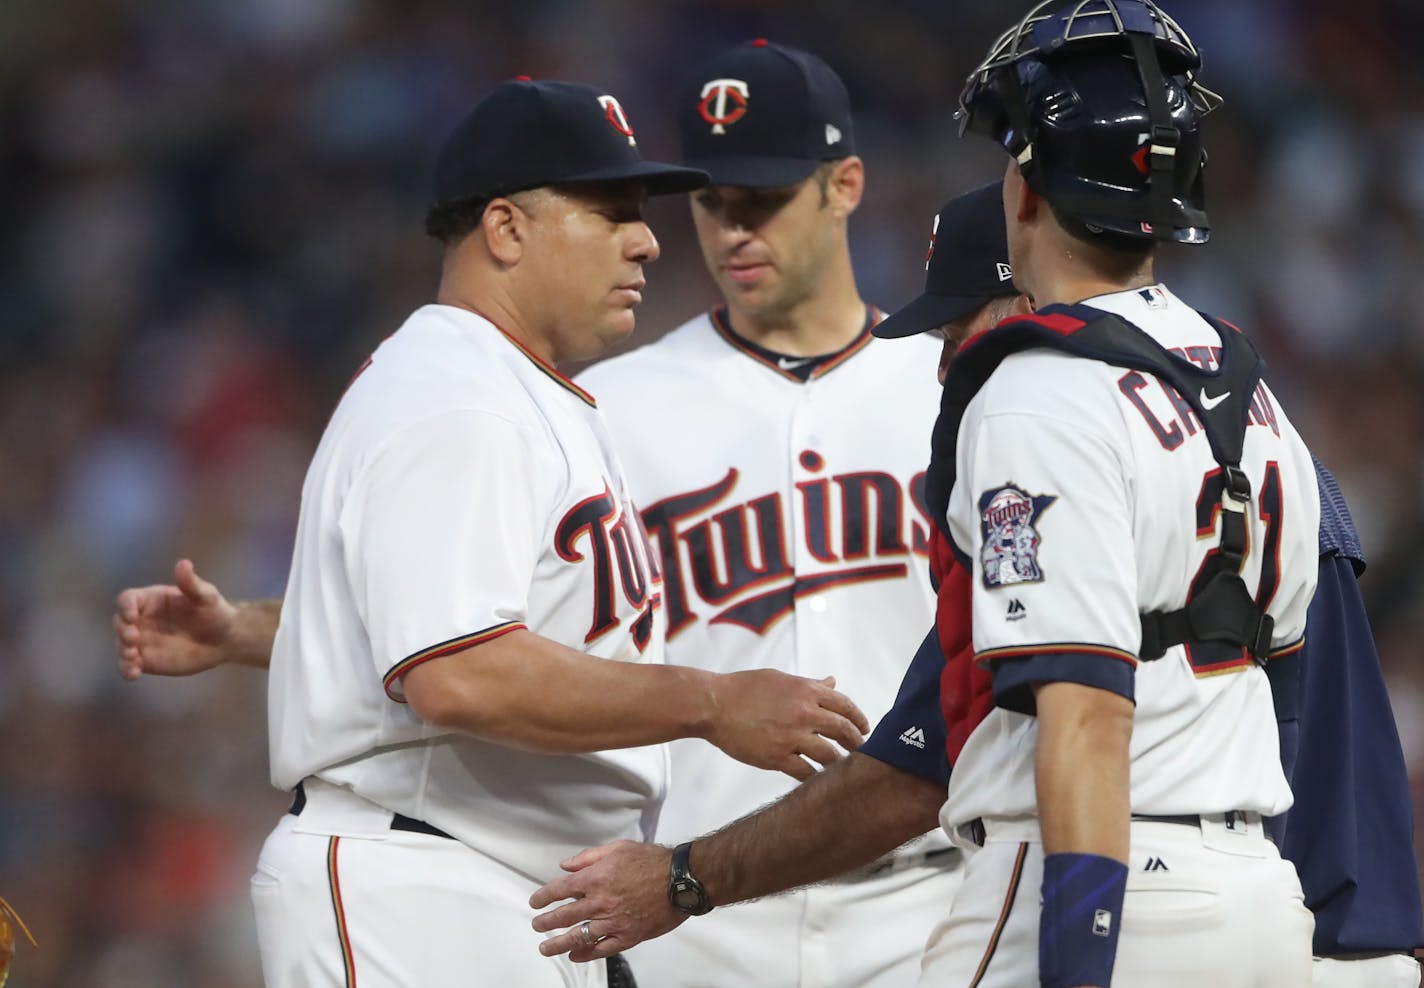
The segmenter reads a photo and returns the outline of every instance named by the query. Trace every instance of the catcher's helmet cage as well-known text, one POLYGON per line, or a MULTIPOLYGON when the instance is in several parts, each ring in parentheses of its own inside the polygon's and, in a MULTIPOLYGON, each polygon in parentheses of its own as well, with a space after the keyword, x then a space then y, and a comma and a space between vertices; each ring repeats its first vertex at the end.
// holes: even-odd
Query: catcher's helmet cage
POLYGON ((1201 58, 1187 34, 1151 0, 1050 0, 1039 4, 997 40, 980 66, 969 76, 959 102, 960 129, 989 136, 1016 158, 1025 181, 1064 215, 1085 224, 1091 232, 1107 231, 1134 239, 1205 243, 1210 237, 1202 180, 1204 162, 1198 120, 1222 101, 1197 81, 1201 58))

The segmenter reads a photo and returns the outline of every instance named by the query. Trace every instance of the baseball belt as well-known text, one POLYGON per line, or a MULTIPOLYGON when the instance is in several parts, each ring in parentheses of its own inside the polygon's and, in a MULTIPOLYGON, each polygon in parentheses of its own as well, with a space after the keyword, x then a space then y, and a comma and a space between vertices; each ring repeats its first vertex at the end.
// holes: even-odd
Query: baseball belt
MULTIPOLYGON (((1198 828, 1202 827, 1202 817, 1197 814, 1160 815, 1132 814, 1131 821, 1173 824, 1198 828)), ((985 845, 986 831, 982 819, 976 818, 956 827, 956 831, 961 837, 981 847, 985 845)), ((1252 818, 1260 819, 1259 814, 1248 814, 1245 810, 1226 813, 1228 819, 1239 816, 1243 821, 1252 818)))
POLYGON ((951 867, 958 861, 958 849, 952 846, 942 846, 926 850, 906 852, 886 855, 862 867, 846 873, 838 878, 838 882, 851 883, 921 867, 951 867))
MULTIPOLYGON (((390 830, 418 833, 448 839, 454 839, 450 834, 426 822, 397 813, 394 813, 390 826, 390 830)), ((306 796, 303 784, 299 782, 294 790, 294 800, 287 813, 299 817, 306 805, 306 796)))

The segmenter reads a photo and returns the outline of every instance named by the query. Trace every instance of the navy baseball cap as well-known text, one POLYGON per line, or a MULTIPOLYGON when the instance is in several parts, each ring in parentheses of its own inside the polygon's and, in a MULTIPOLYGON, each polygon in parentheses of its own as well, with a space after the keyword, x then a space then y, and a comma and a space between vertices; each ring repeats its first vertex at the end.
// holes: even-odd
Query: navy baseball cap
POLYGON ((563 81, 534 81, 524 76, 497 86, 452 131, 437 155, 434 184, 435 203, 441 204, 464 199, 487 199, 541 186, 634 179, 643 182, 650 195, 686 192, 707 185, 708 175, 695 169, 642 160, 625 111, 616 98, 586 84, 563 81))
POLYGON ((849 96, 841 79, 823 60, 806 52, 759 39, 719 54, 700 68, 682 94, 678 112, 684 165, 709 172, 713 184, 768 188, 790 186, 807 178, 821 162, 855 154, 849 96))
POLYGON ((934 218, 926 264, 925 293, 877 324, 872 331, 879 338, 900 338, 916 335, 968 316, 995 298, 1016 295, 1008 254, 1002 198, 1002 182, 996 182, 950 200, 934 218))

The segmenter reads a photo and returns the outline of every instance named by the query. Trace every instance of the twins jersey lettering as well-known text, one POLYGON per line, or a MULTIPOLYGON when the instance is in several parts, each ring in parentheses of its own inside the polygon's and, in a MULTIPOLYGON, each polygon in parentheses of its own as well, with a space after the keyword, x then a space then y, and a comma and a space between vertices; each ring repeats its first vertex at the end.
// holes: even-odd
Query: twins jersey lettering
POLYGON ((593 843, 648 836, 666 783, 667 752, 660 746, 566 756, 532 754, 437 730, 404 705, 400 676, 421 662, 523 628, 597 657, 636 662, 662 662, 662 608, 658 570, 594 399, 484 319, 463 309, 431 304, 419 310, 378 349, 343 397, 322 439, 305 482, 295 554, 271 665, 270 732, 274 784, 287 790, 309 775, 346 788, 383 808, 425 821, 540 883, 558 873, 557 861, 593 843))
MULTIPOLYGON (((971 402, 962 421, 948 519, 952 536, 971 564, 973 645, 978 661, 992 672, 997 706, 972 732, 954 766, 942 820, 948 830, 977 818, 1015 818, 1035 815, 1033 681, 1067 679, 1112 690, 1137 702, 1132 740, 1131 804, 1134 814, 1167 815, 1249 810, 1272 815, 1290 806, 1291 794, 1281 771, 1272 698, 1265 674, 1241 649, 1177 645, 1158 661, 1139 662, 1140 612, 1180 608, 1198 568, 1217 545, 1223 475, 1189 406, 1156 377, 1038 348, 1008 356, 971 402)), ((1247 514, 1250 544, 1242 578, 1275 620, 1272 650, 1281 655, 1299 647, 1315 582, 1319 506, 1311 457, 1264 383, 1253 397, 1242 465, 1252 484, 1253 500, 1247 514)), ((1094 298, 1082 304, 1120 315, 1184 358, 1213 370, 1220 341, 1212 327, 1161 286, 1094 298)))
MULTIPOLYGON (((934 616, 927 562, 931 522, 922 496, 929 433, 938 405, 938 344, 928 339, 877 341, 867 331, 840 354, 820 362, 807 382, 740 341, 715 313, 696 318, 649 346, 595 365, 578 380, 597 395, 618 445, 662 571, 669 661, 723 672, 770 667, 817 678, 831 675, 873 722, 890 707, 904 668, 934 616)), ((715 911, 629 953, 639 979, 670 986, 748 984, 852 985, 903 984, 913 978, 925 937, 950 893, 949 875, 941 868, 928 881, 923 868, 855 886, 827 886, 715 911), (869 923, 879 931, 874 949, 848 928, 869 923)), ((671 844, 699 836, 784 794, 797 784, 787 776, 744 766, 702 741, 672 742, 672 783, 658 826, 658 841, 671 844)))

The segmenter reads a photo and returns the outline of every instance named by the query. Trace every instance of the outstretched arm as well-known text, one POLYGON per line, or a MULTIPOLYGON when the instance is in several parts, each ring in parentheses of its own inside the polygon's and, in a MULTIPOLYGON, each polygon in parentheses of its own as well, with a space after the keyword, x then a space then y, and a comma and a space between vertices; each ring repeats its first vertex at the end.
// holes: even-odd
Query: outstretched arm
POLYGON ((701 737, 746 764, 803 778, 814 773, 806 759, 825 765, 860 745, 868 726, 862 712, 827 679, 818 681, 764 668, 721 675, 688 667, 601 659, 573 649, 519 626, 508 632, 462 650, 415 665, 390 687, 393 697, 402 692, 416 714, 430 724, 522 750, 553 754, 569 754, 648 745, 680 738, 701 737))
POLYGON ((280 599, 230 603, 213 584, 199 577, 191 561, 182 558, 174 567, 175 584, 126 589, 117 596, 113 618, 120 675, 133 681, 145 673, 172 676, 192 675, 225 663, 267 668, 280 612, 280 599))
MULTIPOLYGON (((700 880, 714 906, 722 906, 823 881, 869 863, 903 843, 933 828, 945 794, 942 785, 893 767, 870 756, 857 753, 831 765, 781 799, 694 843, 689 869, 700 880)), ((587 850, 561 865, 572 874, 546 884, 531 897, 531 906, 539 910, 565 899, 575 900, 536 916, 533 925, 537 931, 569 930, 540 944, 544 955, 567 953, 577 962, 605 957, 672 930, 688 917, 670 906, 667 895, 671 851, 664 847, 624 841, 587 850), (582 943, 579 927, 586 920, 597 943, 590 947, 582 943)))

